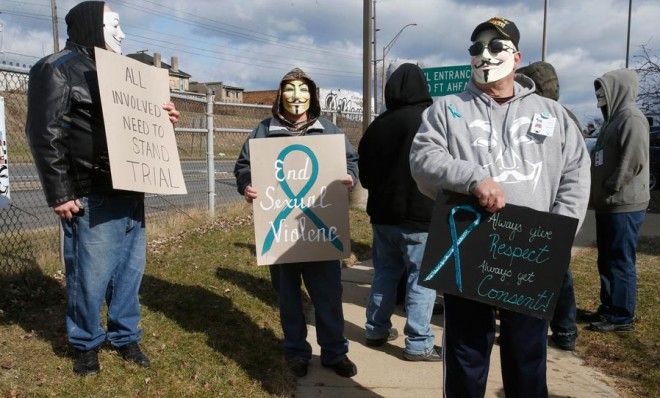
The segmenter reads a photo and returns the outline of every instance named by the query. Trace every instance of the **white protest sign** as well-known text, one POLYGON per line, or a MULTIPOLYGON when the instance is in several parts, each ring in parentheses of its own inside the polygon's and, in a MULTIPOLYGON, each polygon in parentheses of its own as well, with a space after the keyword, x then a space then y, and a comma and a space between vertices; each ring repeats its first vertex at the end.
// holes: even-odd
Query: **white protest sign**
POLYGON ((95 55, 99 88, 108 148, 113 188, 118 189, 159 194, 186 194, 186 187, 181 168, 173 127, 166 112, 162 108, 162 104, 169 101, 169 73, 164 69, 151 66, 112 52, 95 48, 95 55))
POLYGON ((8 208, 10 203, 10 198, 8 162, 7 145, 6 136, 5 109, 4 98, 0 96, 0 208, 8 208))
POLYGON ((259 265, 341 259, 350 256, 350 243, 347 188, 340 181, 346 174, 345 137, 341 134, 252 139, 249 143, 250 152, 252 185, 258 192, 258 197, 253 202, 254 223, 257 260, 259 265))

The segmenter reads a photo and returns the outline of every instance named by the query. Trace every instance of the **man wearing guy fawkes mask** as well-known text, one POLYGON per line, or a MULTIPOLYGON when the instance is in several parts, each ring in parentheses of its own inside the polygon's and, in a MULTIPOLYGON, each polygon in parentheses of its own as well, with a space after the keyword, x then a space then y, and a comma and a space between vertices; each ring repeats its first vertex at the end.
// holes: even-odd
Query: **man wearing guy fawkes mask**
MULTIPOLYGON (((518 48, 520 35, 513 21, 497 17, 479 24, 472 33, 470 50, 473 75, 464 92, 440 98, 422 114, 422 123, 414 139, 410 154, 411 172, 421 192, 434 199, 440 190, 474 195, 488 212, 499 212, 508 202, 542 211, 570 216, 581 221, 585 215, 589 193, 589 156, 577 127, 560 104, 536 94, 533 81, 526 76, 513 73, 523 58, 518 48)), ((445 293, 444 389, 446 397, 484 397, 491 349, 495 338, 495 307, 445 293)), ((504 389, 507 397, 547 397, 546 366, 548 321, 500 308, 500 351, 504 389)))
MULTIPOLYGON (((125 37, 119 24, 119 16, 101 1, 85 1, 73 7, 66 16, 68 39, 65 49, 39 60, 30 71, 26 132, 48 204, 61 219, 64 235, 64 250, 67 296, 66 324, 69 343, 74 351, 74 373, 83 376, 99 372, 97 349, 107 340, 128 361, 147 367, 151 363, 138 344, 142 333, 138 326, 140 319, 139 291, 145 264, 144 193, 113 190, 94 56, 94 46, 121 53, 121 42, 125 37), (107 304, 107 331, 102 328, 100 314, 104 299, 107 304)), ((179 114, 171 102, 163 105, 173 123, 178 121, 179 114)))
MULTIPOLYGON (((272 285, 278 293, 282 329, 284 334, 284 355, 291 372, 297 377, 305 377, 313 351, 306 340, 307 332, 302 304, 301 279, 304 283, 315 307, 317 339, 321 347, 321 362, 323 366, 331 368, 340 376, 351 377, 357 374, 357 366, 347 357, 348 342, 344 335, 344 320, 342 306, 341 263, 337 260, 270 265, 272 285)), ((304 72, 296 67, 282 78, 272 110, 273 116, 262 121, 248 136, 237 159, 234 170, 238 191, 250 204, 258 195, 258 191, 251 183, 249 140, 255 138, 281 137, 326 134, 344 134, 332 122, 320 115, 321 111, 316 83, 304 72)), ((345 138, 345 152, 348 174, 340 181, 350 190, 357 182, 358 176, 357 153, 349 141, 345 138)))

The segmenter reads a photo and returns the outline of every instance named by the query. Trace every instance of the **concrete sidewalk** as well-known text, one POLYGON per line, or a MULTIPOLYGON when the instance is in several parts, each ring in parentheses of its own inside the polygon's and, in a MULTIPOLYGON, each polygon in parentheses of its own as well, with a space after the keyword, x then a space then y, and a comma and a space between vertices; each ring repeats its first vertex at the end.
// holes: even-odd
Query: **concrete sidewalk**
MULTIPOLYGON (((399 307, 392 318, 393 326, 399 331, 400 337, 377 349, 368 348, 364 342, 365 307, 370 287, 373 271, 370 260, 342 271, 345 333, 350 342, 349 356, 357 365, 358 373, 353 379, 345 379, 320 366, 319 353, 314 325, 310 325, 308 339, 313 347, 314 356, 307 376, 299 379, 296 394, 297 398, 324 397, 368 398, 372 397, 421 398, 442 396, 443 363, 421 363, 404 361, 402 357, 404 342, 403 330, 405 323, 405 315, 399 307)), ((582 360, 572 353, 549 347, 547 374, 550 397, 621 397, 612 387, 614 380, 594 369, 585 366, 582 360)), ((499 347, 494 345, 492 355, 486 397, 504 397, 499 356, 499 347)), ((585 247, 593 246, 595 242, 595 217, 591 211, 587 216, 583 227, 575 241, 574 252, 585 247)), ((642 229, 642 236, 660 236, 660 214, 649 213, 642 229)), ((442 345, 443 319, 441 315, 433 318, 432 323, 437 345, 442 345)), ((313 324, 313 309, 308 318, 313 324)))
MULTIPOLYGON (((442 397, 442 362, 430 363, 409 362, 402 359, 404 343, 403 329, 405 324, 405 316, 399 306, 392 318, 393 325, 401 333, 398 338, 377 349, 368 348, 364 342, 365 305, 369 292, 373 270, 370 260, 345 269, 342 274, 345 324, 345 333, 350 342, 349 356, 357 365, 358 373, 353 379, 341 378, 320 365, 318 345, 314 326, 310 324, 308 340, 312 343, 314 356, 307 376, 298 380, 296 398, 321 397, 365 398, 370 397, 415 398, 442 397)), ((548 351, 548 381, 550 397, 620 397, 608 384, 613 386, 613 380, 593 369, 586 367, 575 354, 550 347, 548 351)), ((504 397, 499 359, 499 347, 494 345, 492 355, 486 397, 504 397)), ((443 316, 433 316, 432 324, 437 345, 442 345, 443 316)))

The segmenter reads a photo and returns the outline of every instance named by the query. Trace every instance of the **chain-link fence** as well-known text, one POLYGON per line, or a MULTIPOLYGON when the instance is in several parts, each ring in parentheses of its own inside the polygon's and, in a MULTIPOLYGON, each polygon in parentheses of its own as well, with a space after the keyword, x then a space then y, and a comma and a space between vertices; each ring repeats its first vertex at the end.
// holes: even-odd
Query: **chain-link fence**
POLYGON ((21 68, 4 65, 0 66, 0 91, 7 92, 26 92, 28 84, 28 74, 26 70, 21 68))
MULTIPOLYGON (((262 120, 271 115, 271 106, 214 102, 213 97, 192 93, 174 92, 171 97, 181 115, 175 134, 188 194, 167 196, 147 194, 145 198, 148 225, 166 221, 174 215, 189 215, 193 212, 207 212, 212 216, 216 205, 240 201, 233 175, 233 166, 248 133, 262 120)), ((25 126, 27 103, 25 90, 0 90, 0 95, 5 101, 11 199, 11 206, 7 209, 0 209, 0 273, 19 271, 40 261, 40 256, 58 254, 60 243, 58 219, 46 203, 25 135, 25 126)), ((361 113, 328 113, 323 114, 344 130, 353 144, 357 146, 361 133, 361 113)))

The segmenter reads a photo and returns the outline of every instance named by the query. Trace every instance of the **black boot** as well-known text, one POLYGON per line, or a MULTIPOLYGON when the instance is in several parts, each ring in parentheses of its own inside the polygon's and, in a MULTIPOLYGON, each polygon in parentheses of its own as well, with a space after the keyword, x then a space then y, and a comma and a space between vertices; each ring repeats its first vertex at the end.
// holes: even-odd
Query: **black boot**
POLYGON ((96 349, 85 351, 74 349, 74 359, 73 370, 76 375, 83 376, 92 375, 97 373, 100 371, 100 367, 98 359, 98 354, 96 349))
POLYGON ((133 362, 145 368, 150 366, 150 361, 148 357, 142 352, 138 343, 134 342, 123 346, 116 348, 124 360, 133 362))

